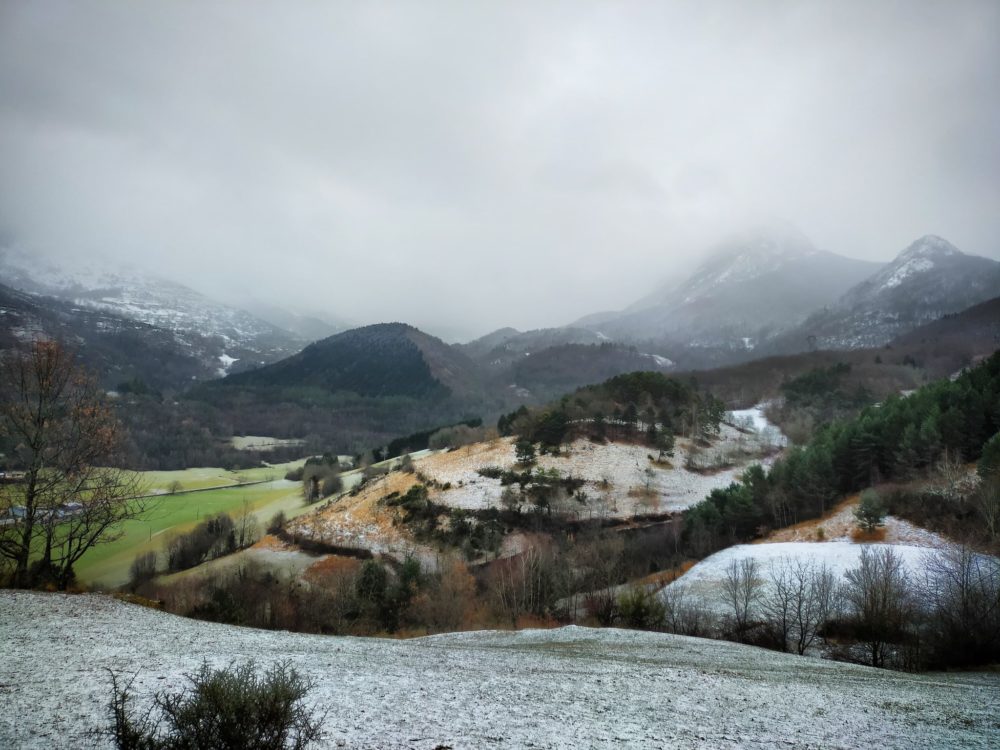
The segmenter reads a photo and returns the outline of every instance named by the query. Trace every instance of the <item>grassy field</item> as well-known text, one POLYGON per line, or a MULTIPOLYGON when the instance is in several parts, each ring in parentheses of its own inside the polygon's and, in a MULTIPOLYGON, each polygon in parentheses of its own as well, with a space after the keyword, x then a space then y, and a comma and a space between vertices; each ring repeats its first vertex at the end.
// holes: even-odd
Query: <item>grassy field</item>
MULTIPOLYGON (((152 494, 167 493, 175 481, 179 482, 183 491, 173 494, 163 494, 153 509, 140 519, 124 524, 122 537, 111 543, 100 545, 90 550, 75 566, 77 580, 90 586, 112 588, 128 582, 130 566, 137 555, 150 551, 162 552, 172 536, 192 530, 203 519, 222 513, 228 513, 233 517, 242 512, 244 502, 248 503, 262 530, 274 514, 282 510, 289 520, 310 510, 303 502, 299 483, 284 480, 286 471, 304 464, 303 460, 234 472, 220 468, 195 468, 179 471, 143 472, 142 478, 146 492, 152 494)), ((354 470, 342 473, 344 492, 351 489, 361 480, 361 471, 354 470)), ((398 459, 392 459, 376 466, 398 463, 398 459)), ((429 453, 423 451, 413 455, 418 458, 429 453)))
POLYGON ((89 585, 111 587, 127 582, 130 565, 137 555, 150 550, 161 552, 171 537, 190 530, 202 520, 220 513, 228 513, 234 516, 242 511, 244 502, 248 503, 262 527, 279 509, 291 518, 308 510, 301 499, 300 484, 283 479, 288 469, 301 465, 302 461, 234 472, 219 468, 197 468, 180 471, 142 473, 144 485, 149 493, 166 492, 174 481, 179 481, 185 490, 208 488, 203 491, 164 494, 144 517, 124 524, 122 537, 111 543, 97 546, 88 552, 76 566, 77 579, 89 585), (261 482, 242 486, 229 486, 237 482, 261 482))
POLYGON ((149 493, 167 492, 171 490, 175 482, 180 485, 179 489, 183 491, 229 486, 249 482, 283 478, 288 469, 301 465, 303 460, 263 467, 233 471, 216 467, 200 467, 174 471, 160 471, 142 472, 142 478, 149 493))

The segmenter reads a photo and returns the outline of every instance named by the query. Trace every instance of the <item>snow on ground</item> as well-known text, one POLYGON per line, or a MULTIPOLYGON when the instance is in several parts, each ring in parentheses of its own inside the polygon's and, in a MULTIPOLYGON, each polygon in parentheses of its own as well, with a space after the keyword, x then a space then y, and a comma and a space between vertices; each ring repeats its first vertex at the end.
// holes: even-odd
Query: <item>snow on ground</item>
POLYGON ((306 440, 293 438, 284 439, 265 436, 246 436, 232 436, 231 443, 234 448, 238 450, 249 450, 266 451, 273 450, 279 447, 296 446, 300 446, 304 444, 306 440))
POLYGON ((204 660, 216 667, 252 658, 265 665, 285 660, 317 684, 308 699, 325 714, 321 747, 430 750, 442 744, 454 748, 747 748, 995 748, 1000 726, 1000 675, 983 673, 913 675, 782 654, 735 644, 660 634, 572 627, 541 631, 460 633, 406 641, 315 636, 239 628, 188 620, 106 598, 0 591, 0 701, 0 746, 23 748, 111 747, 89 733, 106 720, 110 668, 136 677, 133 688, 138 697, 180 688, 204 660))
POLYGON ((395 514, 380 504, 380 500, 392 492, 404 493, 416 480, 413 474, 394 472, 372 480, 355 496, 348 494, 318 505, 315 511, 301 516, 288 524, 286 529, 293 538, 299 537, 346 549, 365 549, 376 555, 388 555, 400 560, 408 556, 415 557, 428 567, 434 570, 438 556, 435 550, 412 539, 403 526, 394 524, 395 514))
POLYGON ((723 586, 727 567, 734 561, 738 562, 750 558, 759 562, 761 579, 766 581, 771 565, 780 565, 786 560, 794 562, 801 560, 820 565, 826 565, 840 581, 847 571, 858 566, 862 549, 866 547, 882 548, 891 547, 902 559, 904 564, 911 573, 916 574, 922 569, 924 559, 934 552, 926 546, 871 544, 857 544, 847 541, 832 541, 823 543, 793 542, 736 545, 720 551, 699 562, 666 588, 676 587, 682 589, 697 600, 702 606, 720 613, 729 612, 729 606, 724 597, 723 586))
MULTIPOLYGON (((858 526, 854 514, 859 502, 858 496, 854 495, 841 502, 820 519, 814 519, 775 531, 768 535, 765 543, 784 542, 848 542, 858 526), (822 528, 822 536, 818 530, 822 528)), ((894 516, 887 516, 884 521, 884 530, 880 540, 886 543, 938 548, 952 544, 949 540, 933 532, 894 516)))
POLYGON ((767 442, 776 446, 786 446, 788 441, 779 428, 768 420, 764 413, 767 404, 760 404, 747 409, 728 411, 728 421, 741 426, 745 425, 753 430, 767 442))
MULTIPOLYGON (((624 518, 681 511, 701 501, 714 489, 727 486, 738 478, 749 465, 759 462, 770 466, 777 447, 784 444, 784 437, 764 419, 762 411, 746 410, 747 415, 756 414, 757 421, 748 422, 748 427, 762 427, 761 431, 748 433, 723 424, 718 438, 709 449, 694 449, 689 440, 676 440, 675 454, 667 467, 651 461, 657 452, 647 446, 622 443, 598 444, 582 438, 565 447, 559 456, 539 455, 535 468, 559 471, 562 476, 572 476, 586 480, 584 491, 589 499, 586 506, 571 500, 556 511, 581 517, 624 518), (717 470, 691 471, 684 467, 693 450, 698 454, 694 459, 699 465, 734 464, 717 470)), ((435 493, 434 501, 450 507, 478 510, 499 506, 503 488, 499 480, 480 476, 477 470, 489 466, 512 469, 516 466, 512 437, 465 447, 421 460, 416 466, 420 472, 442 484, 449 483, 452 488, 435 493)))

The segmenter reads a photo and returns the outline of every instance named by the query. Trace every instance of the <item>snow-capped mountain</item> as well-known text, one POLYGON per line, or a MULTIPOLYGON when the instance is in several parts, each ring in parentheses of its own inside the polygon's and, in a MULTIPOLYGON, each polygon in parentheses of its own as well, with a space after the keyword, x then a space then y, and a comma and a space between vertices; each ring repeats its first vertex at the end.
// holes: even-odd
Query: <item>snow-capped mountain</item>
POLYGON ((213 363, 215 374, 220 376, 280 359, 300 350, 307 341, 243 310, 216 302, 184 285, 158 277, 135 268, 94 262, 84 263, 64 259, 57 260, 7 248, 0 257, 0 281, 14 288, 36 295, 46 295, 85 309, 100 311, 173 332, 182 345, 186 343, 198 351, 197 356, 213 363))
POLYGON ((582 319, 575 324, 618 339, 664 339, 688 346, 728 349, 751 349, 777 332, 794 326, 819 307, 834 301, 848 289, 879 268, 879 264, 848 258, 816 248, 801 232, 785 227, 754 230, 721 246, 683 283, 664 287, 619 313, 606 313, 582 319))
POLYGON ((213 345, 195 334, 187 334, 182 342, 176 333, 102 310, 77 306, 67 301, 20 291, 0 284, 0 350, 23 344, 36 339, 57 339, 69 346, 86 366, 96 373, 105 388, 116 389, 123 383, 133 386, 140 381, 147 387, 157 391, 183 389, 193 381, 209 379, 217 375, 220 363, 209 355, 213 345))
POLYGON ((834 349, 879 346, 922 325, 1000 295, 1000 263, 991 259, 964 254, 944 238, 928 235, 918 239, 898 254, 894 260, 869 278, 850 289, 834 304, 812 316, 781 342, 784 349, 812 347, 834 349))

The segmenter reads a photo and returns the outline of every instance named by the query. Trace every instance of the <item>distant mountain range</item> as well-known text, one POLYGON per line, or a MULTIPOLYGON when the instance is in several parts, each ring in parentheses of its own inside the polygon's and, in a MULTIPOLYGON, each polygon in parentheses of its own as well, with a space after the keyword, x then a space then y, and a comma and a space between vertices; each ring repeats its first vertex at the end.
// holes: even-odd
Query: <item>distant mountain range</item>
MULTIPOLYGON (((170 351, 195 361, 185 381, 172 381, 171 388, 183 387, 193 379, 200 380, 258 367, 296 353, 312 339, 308 334, 330 335, 334 328, 323 329, 321 322, 303 318, 298 320, 299 333, 294 333, 246 311, 217 302, 183 285, 131 268, 111 268, 97 264, 88 265, 70 260, 53 260, 6 248, 0 254, 0 282, 34 300, 33 309, 50 308, 63 322, 62 332, 69 321, 66 316, 72 309, 84 317, 98 317, 143 324, 147 331, 158 331, 153 339, 168 341, 170 351)), ((43 324, 51 317, 41 316, 37 333, 56 335, 43 324)), ((96 339, 87 335, 88 346, 93 346, 96 339)), ((295 316, 286 312, 289 321, 295 323, 295 316)), ((114 325, 108 330, 119 330, 122 326, 114 325)), ((284 312, 274 308, 275 316, 284 312)))
POLYGON ((465 344, 451 345, 403 323, 378 324, 327 335, 336 326, 326 321, 252 303, 258 314, 224 305, 181 285, 135 271, 69 267, 6 251, 0 260, 0 305, 0 346, 38 334, 61 337, 80 349, 110 387, 136 377, 159 389, 185 390, 193 383, 220 378, 224 388, 260 392, 350 394, 364 398, 398 398, 500 406, 523 401, 537 403, 585 385, 633 370, 679 371, 732 364, 764 356, 819 349, 849 349, 880 346, 944 317, 1000 295, 1000 262, 964 254, 941 237, 927 236, 915 241, 887 265, 855 260, 815 248, 801 233, 786 228, 749 233, 722 246, 684 282, 663 288, 619 312, 590 315, 570 326, 526 331, 504 328, 465 344), (296 329, 296 333, 265 320, 262 315, 296 329))
POLYGON ((640 346, 653 347, 685 369, 728 364, 768 355, 819 349, 848 349, 880 346, 931 321, 1000 295, 1000 262, 963 253, 941 237, 929 235, 915 241, 888 264, 859 261, 816 249, 802 234, 787 230, 750 233, 721 247, 684 282, 664 288, 619 312, 592 314, 575 322, 565 330, 586 329, 611 340, 644 342, 640 346))
POLYGON ((586 328, 616 340, 663 341, 687 347, 750 350, 766 339, 801 322, 817 309, 836 300, 846 291, 878 270, 880 264, 848 258, 815 248, 805 236, 790 228, 781 231, 761 230, 746 234, 721 246, 684 282, 664 287, 621 311, 588 316, 570 325, 586 328))
POLYGON ((880 346, 923 325, 1000 295, 1000 262, 965 254, 941 237, 929 235, 914 241, 892 261, 870 277, 852 287, 834 303, 816 312, 798 326, 773 342, 770 348, 782 351, 802 350, 806 348, 847 349, 880 346))
POLYGON ((190 386, 192 382, 218 376, 218 362, 213 360, 211 342, 196 334, 188 334, 182 342, 174 332, 102 310, 79 306, 67 301, 30 294, 0 284, 0 349, 8 348, 36 337, 55 338, 63 341, 73 348, 88 367, 99 374, 102 384, 110 390, 124 383, 138 380, 157 390, 190 386))

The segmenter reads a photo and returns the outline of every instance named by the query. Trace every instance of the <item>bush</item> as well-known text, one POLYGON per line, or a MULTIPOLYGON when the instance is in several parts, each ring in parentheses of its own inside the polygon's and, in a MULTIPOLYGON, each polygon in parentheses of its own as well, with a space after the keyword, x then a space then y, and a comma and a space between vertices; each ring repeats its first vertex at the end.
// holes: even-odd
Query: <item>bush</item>
POLYGON ((270 519, 266 528, 266 533, 273 535, 279 534, 283 531, 287 521, 284 511, 278 511, 270 519))
POLYGON ((188 676, 190 687, 175 693, 157 693, 152 711, 136 715, 131 709, 131 682, 121 687, 117 676, 112 672, 112 698, 108 706, 114 723, 108 731, 119 750, 183 750, 198 748, 212 748, 218 750, 277 750, 306 748, 320 737, 321 720, 301 703, 313 685, 285 663, 275 665, 261 675, 253 661, 216 670, 203 663, 197 674, 188 676))

